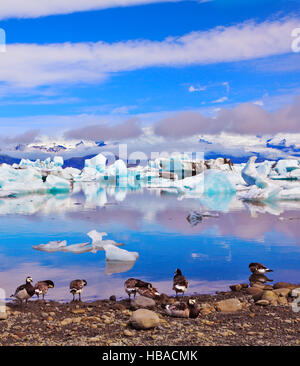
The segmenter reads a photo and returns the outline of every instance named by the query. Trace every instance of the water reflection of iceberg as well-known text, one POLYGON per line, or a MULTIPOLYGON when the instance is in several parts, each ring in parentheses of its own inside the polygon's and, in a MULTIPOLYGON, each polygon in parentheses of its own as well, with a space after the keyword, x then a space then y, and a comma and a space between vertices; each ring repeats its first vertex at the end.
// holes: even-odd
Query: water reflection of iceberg
POLYGON ((106 261, 106 263, 105 274, 110 275, 116 273, 121 273, 129 271, 134 266, 135 262, 135 261, 126 262, 124 261, 106 261))

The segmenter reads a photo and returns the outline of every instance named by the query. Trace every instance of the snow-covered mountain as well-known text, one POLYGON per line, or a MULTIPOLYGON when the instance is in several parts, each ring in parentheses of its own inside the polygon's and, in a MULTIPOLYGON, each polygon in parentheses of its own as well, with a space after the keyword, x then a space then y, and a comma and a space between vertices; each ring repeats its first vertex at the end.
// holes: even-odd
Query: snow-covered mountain
POLYGON ((32 143, 26 144, 11 144, 1 149, 0 147, 0 152, 6 155, 10 155, 18 157, 34 156, 38 156, 40 154, 44 154, 57 155, 55 154, 63 155, 67 154, 68 155, 77 156, 79 152, 80 157, 84 154, 89 154, 91 150, 96 150, 106 145, 104 141, 87 141, 83 140, 77 141, 58 139, 55 140, 44 137, 39 140, 32 143))
MULTIPOLYGON (((160 152, 165 151, 171 153, 175 151, 188 152, 202 152, 206 159, 221 157, 228 157, 237 163, 247 161, 250 156, 255 155, 261 160, 277 160, 283 158, 295 157, 300 156, 300 134, 278 134, 274 136, 264 136, 242 135, 223 133, 216 135, 200 135, 174 140, 169 140, 155 135, 149 128, 145 128, 144 133, 136 138, 120 142, 127 145, 128 157, 130 161, 130 154, 139 151, 143 152, 151 159, 151 152, 160 152)), ((44 135, 34 142, 27 144, 14 144, 0 148, 0 155, 16 158, 44 159, 50 156, 59 155, 63 156, 65 160, 73 158, 82 158, 86 156, 96 155, 104 150, 113 154, 119 156, 119 144, 115 141, 105 141, 67 140, 63 138, 52 139, 44 135)))

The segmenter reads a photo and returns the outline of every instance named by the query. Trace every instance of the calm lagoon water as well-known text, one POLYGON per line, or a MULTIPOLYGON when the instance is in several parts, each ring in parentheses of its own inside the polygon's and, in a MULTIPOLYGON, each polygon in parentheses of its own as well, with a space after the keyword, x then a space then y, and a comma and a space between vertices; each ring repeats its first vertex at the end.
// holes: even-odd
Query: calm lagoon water
POLYGON ((26 276, 31 275, 34 281, 49 279, 55 281, 55 288, 48 291, 47 299, 70 300, 72 296, 68 289, 69 283, 72 279, 83 278, 89 282, 83 294, 83 299, 107 298, 113 294, 119 297, 126 297, 123 287, 124 281, 131 276, 150 281, 162 292, 172 295, 172 279, 175 268, 180 268, 189 280, 189 293, 212 293, 218 290, 227 290, 229 285, 248 281, 249 275, 248 264, 253 261, 262 262, 275 270, 270 277, 277 281, 300 282, 300 202, 282 203, 273 206, 263 205, 258 206, 246 204, 229 195, 183 198, 173 192, 156 189, 146 189, 134 191, 111 187, 106 189, 92 184, 76 188, 72 195, 59 195, 55 196, 35 195, 0 200, 0 287, 4 288, 8 297, 13 293, 16 287, 24 282, 26 276), (31 246, 55 240, 67 240, 68 245, 90 241, 86 233, 93 230, 109 233, 106 238, 126 244, 121 248, 139 253, 139 258, 132 266, 127 264, 106 263, 104 251, 77 254, 62 252, 49 253, 35 250, 31 246), (219 217, 204 217, 202 221, 193 227, 186 218, 191 211, 218 213, 219 217))

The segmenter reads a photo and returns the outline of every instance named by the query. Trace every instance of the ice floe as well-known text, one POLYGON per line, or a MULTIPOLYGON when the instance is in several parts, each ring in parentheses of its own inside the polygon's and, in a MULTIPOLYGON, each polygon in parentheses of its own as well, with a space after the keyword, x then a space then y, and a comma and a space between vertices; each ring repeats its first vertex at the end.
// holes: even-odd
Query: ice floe
POLYGON ((55 252, 67 252, 77 254, 85 253, 89 252, 96 253, 99 251, 105 251, 106 260, 109 261, 117 262, 121 261, 128 262, 136 261, 140 255, 136 252, 131 252, 117 247, 125 244, 121 243, 118 243, 113 240, 109 239, 103 240, 103 237, 109 235, 104 232, 97 232, 95 229, 86 234, 93 240, 89 242, 67 245, 67 240, 59 241, 50 241, 49 243, 32 246, 32 248, 36 250, 54 253, 55 252))

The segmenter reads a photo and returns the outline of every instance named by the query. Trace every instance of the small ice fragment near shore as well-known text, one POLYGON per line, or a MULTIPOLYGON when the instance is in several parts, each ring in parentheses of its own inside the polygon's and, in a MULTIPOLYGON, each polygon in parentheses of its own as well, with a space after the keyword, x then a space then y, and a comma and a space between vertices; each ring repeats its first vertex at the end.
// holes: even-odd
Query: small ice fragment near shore
POLYGON ((65 252, 69 252, 77 254, 79 254, 88 252, 92 250, 92 247, 89 242, 85 243, 80 243, 66 246, 61 248, 61 251, 65 252))
POLYGON ((98 242, 102 242, 103 241, 103 237, 109 235, 105 232, 100 232, 100 233, 95 230, 93 230, 86 234, 92 239, 92 244, 94 244, 98 242))
POLYGON ((103 246, 106 254, 106 260, 109 261, 123 261, 127 262, 136 261, 140 255, 136 252, 130 252, 126 250, 117 247, 117 246, 111 244, 107 244, 103 246))
POLYGON ((64 247, 66 247, 67 243, 67 241, 65 240, 63 241, 51 241, 46 244, 41 244, 34 246, 32 246, 32 248, 37 250, 49 252, 54 252, 59 251, 64 247))

